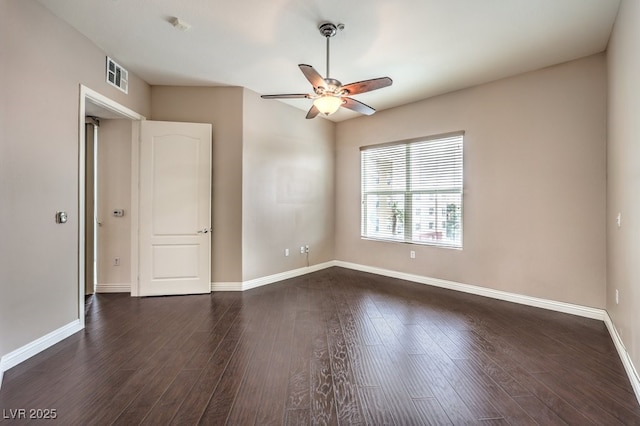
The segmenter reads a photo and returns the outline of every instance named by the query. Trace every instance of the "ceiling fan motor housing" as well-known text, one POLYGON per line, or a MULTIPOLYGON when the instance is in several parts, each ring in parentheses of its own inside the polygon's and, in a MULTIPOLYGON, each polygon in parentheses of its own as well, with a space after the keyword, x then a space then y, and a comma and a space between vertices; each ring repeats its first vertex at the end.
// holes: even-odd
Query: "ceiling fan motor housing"
POLYGON ((339 81, 335 79, 331 78, 325 78, 324 80, 326 84, 326 88, 322 88, 324 93, 333 93, 338 94, 338 90, 342 87, 342 83, 339 81))

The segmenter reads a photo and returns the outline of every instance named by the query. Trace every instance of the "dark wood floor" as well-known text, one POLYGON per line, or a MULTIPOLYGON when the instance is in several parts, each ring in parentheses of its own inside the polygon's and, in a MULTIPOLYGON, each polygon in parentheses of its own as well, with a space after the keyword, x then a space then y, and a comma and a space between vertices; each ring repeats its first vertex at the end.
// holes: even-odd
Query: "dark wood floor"
POLYGON ((4 418, 18 409, 56 409, 57 423, 66 425, 159 424, 301 425, 306 424, 376 425, 475 424, 524 424, 623 425, 640 424, 640 408, 603 322, 596 321, 339 268, 333 268, 241 293, 220 292, 211 295, 146 298, 131 298, 124 294, 102 294, 89 298, 86 309, 86 329, 5 373, 0 399, 4 418))

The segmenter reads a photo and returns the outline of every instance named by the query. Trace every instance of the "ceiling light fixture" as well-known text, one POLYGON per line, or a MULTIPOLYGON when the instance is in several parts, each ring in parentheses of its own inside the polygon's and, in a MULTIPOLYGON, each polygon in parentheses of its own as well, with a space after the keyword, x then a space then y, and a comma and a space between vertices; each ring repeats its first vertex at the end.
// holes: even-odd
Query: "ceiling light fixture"
POLYGON ((318 109, 320 113, 324 114, 326 117, 336 112, 344 102, 340 97, 333 96, 333 95, 326 94, 317 98, 313 101, 313 105, 318 109))

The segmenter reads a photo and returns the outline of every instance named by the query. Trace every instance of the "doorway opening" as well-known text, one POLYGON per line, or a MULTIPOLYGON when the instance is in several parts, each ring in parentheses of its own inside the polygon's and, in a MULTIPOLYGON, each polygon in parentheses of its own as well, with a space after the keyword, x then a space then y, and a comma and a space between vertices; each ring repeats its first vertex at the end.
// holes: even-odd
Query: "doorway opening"
POLYGON ((130 164, 120 165, 130 172, 130 187, 131 187, 129 216, 130 230, 130 253, 129 257, 130 271, 128 279, 130 290, 133 296, 137 290, 134 285, 134 277, 137 281, 137 161, 137 145, 140 121, 145 119, 145 117, 87 87, 80 85, 79 135, 79 157, 78 256, 78 317, 83 328, 85 321, 85 296, 96 291, 100 255, 98 251, 99 231, 101 219, 98 214, 97 203, 100 183, 96 173, 99 167, 99 155, 94 148, 99 145, 98 136, 100 122, 109 121, 127 121, 130 125, 130 164))

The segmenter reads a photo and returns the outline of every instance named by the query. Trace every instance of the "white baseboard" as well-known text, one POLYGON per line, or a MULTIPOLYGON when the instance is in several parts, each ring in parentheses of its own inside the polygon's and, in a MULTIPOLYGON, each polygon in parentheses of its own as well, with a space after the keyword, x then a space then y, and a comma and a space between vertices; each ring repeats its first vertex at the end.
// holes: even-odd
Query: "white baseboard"
POLYGON ((247 290, 273 283, 307 274, 334 266, 335 266, 335 262, 333 261, 322 263, 279 273, 242 282, 242 290, 247 290))
POLYGON ((211 291, 244 291, 288 279, 293 278, 313 272, 331 267, 336 266, 335 261, 330 261, 324 263, 313 265, 279 273, 242 282, 211 282, 211 291))
POLYGON ((364 265, 336 260, 314 265, 242 282, 211 282, 211 291, 243 291, 291 278, 335 266, 351 269, 404 280, 453 290, 506 301, 545 309, 603 321, 607 315, 605 310, 562 302, 539 298, 482 287, 435 278, 428 277, 364 265))
POLYGON ((6 371, 33 356, 39 353, 79 331, 83 328, 78 318, 72 322, 37 339, 5 355, 0 358, 0 373, 6 371))
POLYGON ((336 261, 335 266, 347 268, 405 280, 414 282, 453 290, 477 295, 511 302, 575 315, 605 321, 606 310, 567 303, 544 299, 523 295, 477 286, 440 279, 411 274, 379 268, 346 262, 336 261))
POLYGON ((96 286, 96 293, 131 293, 131 285, 128 283, 98 283, 96 286))
POLYGON ((212 282, 211 285, 211 290, 212 292, 217 291, 241 291, 243 290, 242 286, 242 282, 212 282))
POLYGON ((636 397, 640 404, 640 377, 626 349, 619 334, 610 317, 607 312, 604 320, 610 335, 616 348, 636 396, 636 397))

